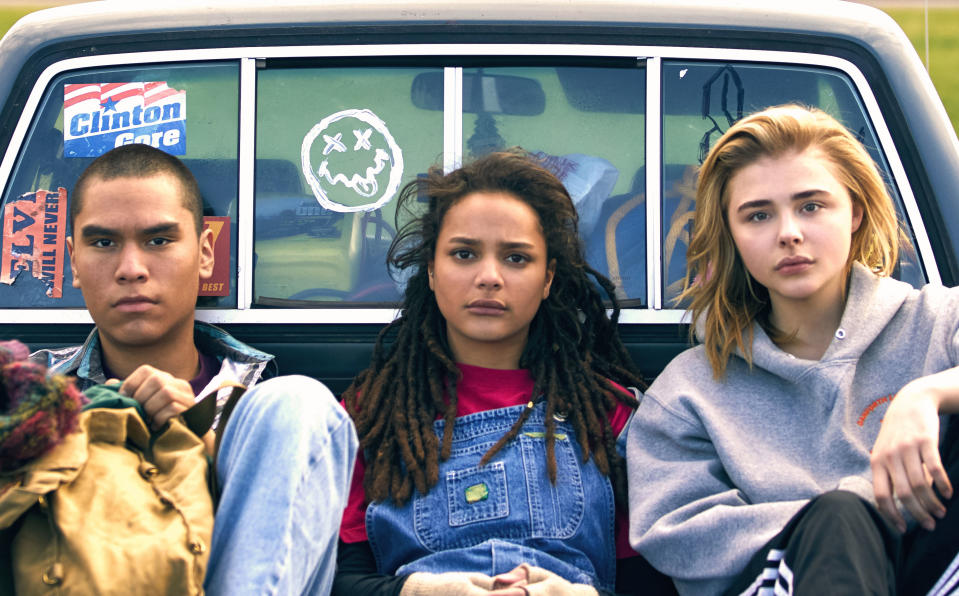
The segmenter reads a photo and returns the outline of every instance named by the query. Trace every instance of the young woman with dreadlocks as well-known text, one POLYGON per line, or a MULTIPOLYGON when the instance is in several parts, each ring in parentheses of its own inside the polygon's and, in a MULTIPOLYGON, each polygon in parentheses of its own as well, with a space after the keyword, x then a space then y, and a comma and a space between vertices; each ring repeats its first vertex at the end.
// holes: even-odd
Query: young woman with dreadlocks
MULTIPOLYGON (((637 557, 626 542, 625 523, 620 541, 614 539, 615 504, 625 504, 625 471, 616 443, 638 402, 625 387, 643 384, 615 330, 618 311, 611 283, 584 263, 573 203, 559 179, 531 158, 518 152, 493 153, 447 175, 434 168, 427 177, 407 185, 399 197, 398 213, 412 216, 390 247, 389 263, 400 270, 410 270, 400 317, 380 333, 370 367, 357 376, 343 400, 356 423, 362 448, 342 526, 335 594, 526 594, 545 593, 594 594, 615 589, 617 553, 637 557), (612 319, 590 275, 613 303, 612 319)), ((637 558, 630 569, 652 570, 637 558)))

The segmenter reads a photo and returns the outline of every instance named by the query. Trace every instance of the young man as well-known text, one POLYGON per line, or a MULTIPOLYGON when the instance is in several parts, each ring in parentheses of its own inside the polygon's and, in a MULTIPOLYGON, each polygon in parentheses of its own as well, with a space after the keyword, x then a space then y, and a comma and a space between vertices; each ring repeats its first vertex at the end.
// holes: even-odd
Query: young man
MULTIPOLYGON (((205 585, 209 594, 300 593, 328 593, 332 581, 337 535, 358 444, 352 423, 325 385, 304 376, 279 377, 255 384, 273 364, 272 356, 243 344, 220 329, 194 321, 194 308, 201 279, 210 277, 214 263, 211 232, 202 230, 202 200, 194 177, 178 159, 144 144, 117 147, 94 161, 77 180, 70 206, 71 236, 67 241, 75 286, 81 290, 96 327, 82 346, 36 352, 31 357, 56 373, 76 375, 80 389, 114 378, 124 380, 119 391, 141 403, 153 427, 157 429, 228 379, 254 387, 242 397, 224 429, 217 461, 217 477, 222 490, 217 510, 205 585)), ((212 454, 212 430, 204 438, 212 454)))

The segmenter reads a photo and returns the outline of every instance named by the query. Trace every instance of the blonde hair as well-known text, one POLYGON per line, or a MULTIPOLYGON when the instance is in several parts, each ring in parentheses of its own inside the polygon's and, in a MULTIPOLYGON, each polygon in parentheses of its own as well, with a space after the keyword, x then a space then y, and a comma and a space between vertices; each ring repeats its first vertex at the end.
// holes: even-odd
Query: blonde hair
POLYGON ((696 210, 687 257, 688 267, 683 291, 678 300, 688 300, 693 321, 704 326, 699 332, 716 379, 724 375, 728 359, 736 348, 751 365, 752 323, 755 319, 775 341, 785 336, 768 322, 769 298, 765 287, 752 279, 736 249, 728 224, 729 181, 742 169, 765 157, 775 157, 812 148, 818 149, 830 163, 836 179, 846 188, 853 203, 862 209, 862 222, 853 235, 845 272, 846 277, 857 260, 880 275, 889 275, 896 266, 900 245, 908 245, 886 187, 874 162, 864 147, 843 125, 821 110, 792 104, 769 108, 738 121, 717 142, 707 156, 700 170, 696 194, 696 210))

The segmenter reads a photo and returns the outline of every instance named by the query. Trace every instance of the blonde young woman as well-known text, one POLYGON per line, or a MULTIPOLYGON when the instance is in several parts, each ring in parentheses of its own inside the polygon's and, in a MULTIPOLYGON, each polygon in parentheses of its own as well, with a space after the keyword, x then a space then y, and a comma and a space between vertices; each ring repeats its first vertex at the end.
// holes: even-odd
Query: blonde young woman
POLYGON ((632 545, 686 594, 745 593, 887 594, 955 590, 959 528, 957 508, 949 505, 959 468, 959 424, 941 416, 959 409, 959 291, 929 286, 919 291, 891 278, 902 236, 891 199, 867 151, 841 124, 819 110, 781 105, 738 121, 716 144, 701 168, 686 290, 700 344, 677 357, 650 387, 629 429, 627 451, 632 545))

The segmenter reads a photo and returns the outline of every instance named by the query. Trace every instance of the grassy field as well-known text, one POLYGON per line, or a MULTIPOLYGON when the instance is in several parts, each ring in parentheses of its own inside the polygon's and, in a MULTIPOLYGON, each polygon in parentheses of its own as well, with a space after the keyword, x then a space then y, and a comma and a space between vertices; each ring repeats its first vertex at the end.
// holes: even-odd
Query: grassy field
MULTIPOLYGON (((934 7, 929 9, 929 65, 930 75, 949 115, 955 129, 959 130, 959 8, 946 8, 934 7)), ((923 9, 918 8, 889 8, 884 10, 896 20, 909 37, 921 58, 925 61, 924 20, 923 9)))
MULTIPOLYGON (((959 131, 959 7, 931 7, 929 11, 929 27, 930 31, 929 60, 931 78, 942 99, 954 127, 959 131)), ((924 20, 923 9, 919 7, 885 9, 902 27, 916 48, 921 58, 925 61, 924 20)), ((43 3, 30 4, 26 3, 20 5, 0 6, 0 36, 18 19, 28 13, 46 7, 43 3)))
POLYGON ((28 13, 48 7, 48 5, 40 4, 31 5, 23 4, 25 5, 0 6, 0 35, 4 34, 15 22, 28 13))

